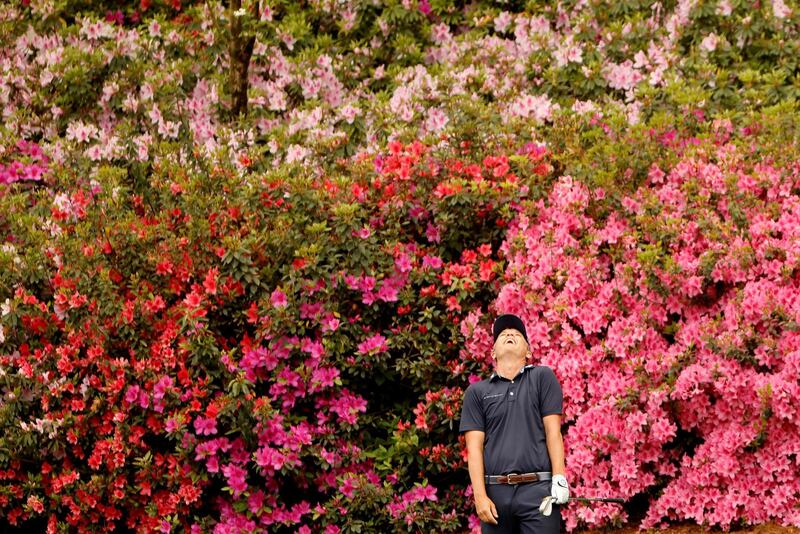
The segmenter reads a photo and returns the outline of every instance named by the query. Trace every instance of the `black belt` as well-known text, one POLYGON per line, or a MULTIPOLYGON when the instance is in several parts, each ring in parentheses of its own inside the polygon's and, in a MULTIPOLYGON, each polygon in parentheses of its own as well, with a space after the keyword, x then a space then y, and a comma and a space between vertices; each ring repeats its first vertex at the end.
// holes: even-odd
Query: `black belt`
POLYGON ((552 478, 551 472, 533 472, 519 474, 515 473, 511 473, 507 475, 485 475, 485 480, 486 484, 509 484, 514 485, 522 483, 549 480, 552 478))

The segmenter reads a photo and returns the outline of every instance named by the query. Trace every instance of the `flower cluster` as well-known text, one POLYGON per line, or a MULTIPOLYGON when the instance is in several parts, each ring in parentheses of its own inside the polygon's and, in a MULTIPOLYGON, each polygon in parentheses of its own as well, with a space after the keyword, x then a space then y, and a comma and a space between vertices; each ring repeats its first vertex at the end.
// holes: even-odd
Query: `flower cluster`
POLYGON ((41 181, 48 170, 48 162, 49 158, 45 155, 40 146, 36 143, 23 140, 19 140, 16 144, 15 149, 10 155, 14 161, 8 164, 0 164, 0 185, 5 184, 10 184, 19 181, 41 181))

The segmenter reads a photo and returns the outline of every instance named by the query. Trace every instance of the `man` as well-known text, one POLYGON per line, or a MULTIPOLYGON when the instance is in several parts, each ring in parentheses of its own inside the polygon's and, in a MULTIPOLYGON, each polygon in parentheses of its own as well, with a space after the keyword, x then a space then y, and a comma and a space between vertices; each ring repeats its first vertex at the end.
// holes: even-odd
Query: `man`
POLYGON ((562 388, 550 367, 527 364, 531 354, 525 327, 521 319, 514 314, 503 314, 496 319, 493 326, 494 345, 492 354, 496 369, 489 378, 470 385, 465 392, 459 431, 465 433, 469 471, 477 514, 481 521, 482 534, 520 533, 525 534, 557 534, 560 529, 561 517, 560 506, 555 506, 548 517, 539 512, 539 507, 545 497, 551 495, 557 505, 566 503, 570 495, 565 475, 564 449, 561 432, 562 388))

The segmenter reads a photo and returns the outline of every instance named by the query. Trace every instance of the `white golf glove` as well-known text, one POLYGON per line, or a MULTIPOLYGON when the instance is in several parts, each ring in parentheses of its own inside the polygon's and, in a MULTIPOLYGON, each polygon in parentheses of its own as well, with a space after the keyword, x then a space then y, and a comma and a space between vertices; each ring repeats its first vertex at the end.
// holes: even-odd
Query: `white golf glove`
POLYGON ((552 475, 551 488, 551 495, 553 498, 555 504, 566 504, 569 499, 569 490, 567 481, 564 475, 558 474, 552 475))

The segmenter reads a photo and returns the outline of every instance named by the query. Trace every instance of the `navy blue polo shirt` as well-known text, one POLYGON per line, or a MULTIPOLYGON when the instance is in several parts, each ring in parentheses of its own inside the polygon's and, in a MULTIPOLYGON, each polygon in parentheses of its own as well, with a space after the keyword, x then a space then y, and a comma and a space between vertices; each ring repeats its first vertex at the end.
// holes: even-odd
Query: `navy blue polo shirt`
POLYGON ((525 365, 512 380, 504 378, 495 372, 487 379, 471 384, 465 392, 460 422, 459 431, 479 430, 484 432, 484 472, 488 475, 545 471, 551 471, 551 465, 546 445, 546 438, 542 417, 562 413, 563 395, 561 387, 552 369, 546 366, 525 365))

